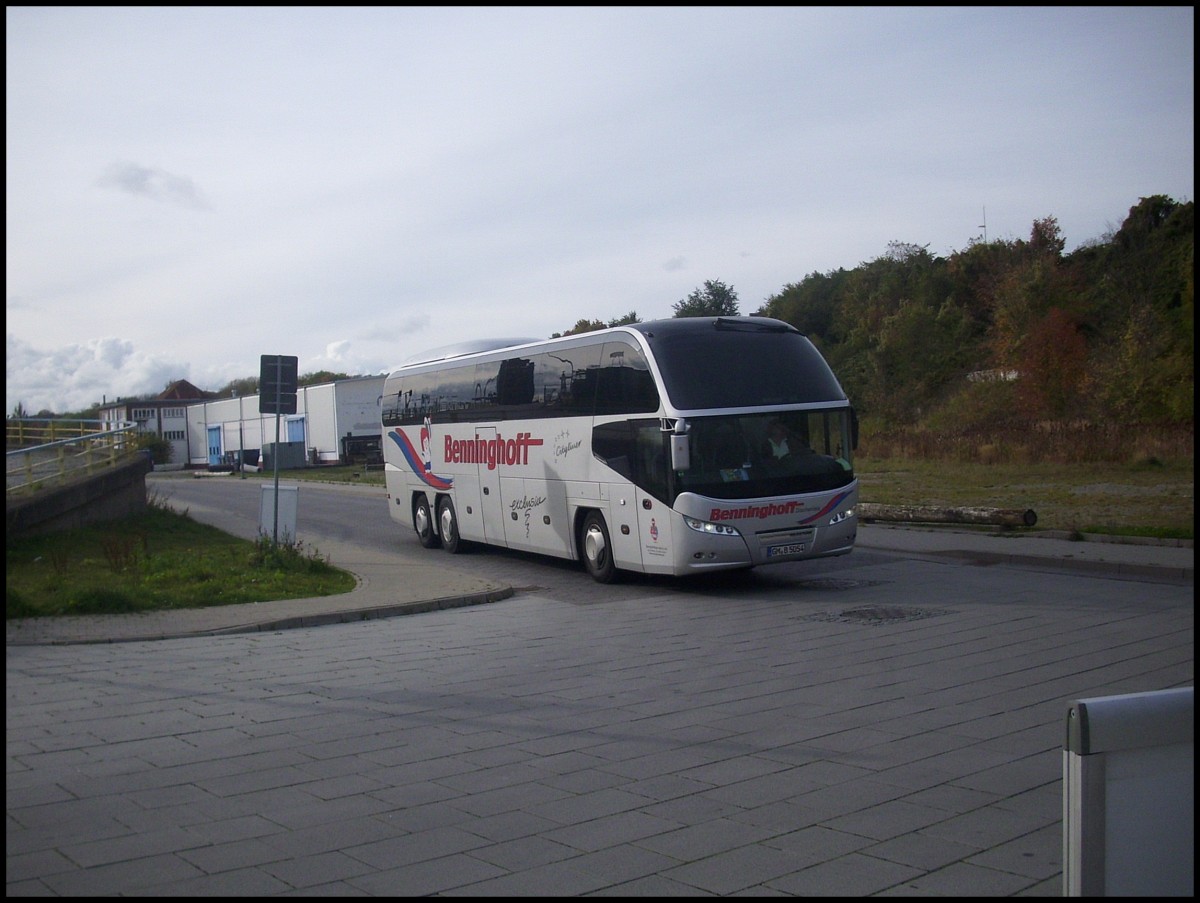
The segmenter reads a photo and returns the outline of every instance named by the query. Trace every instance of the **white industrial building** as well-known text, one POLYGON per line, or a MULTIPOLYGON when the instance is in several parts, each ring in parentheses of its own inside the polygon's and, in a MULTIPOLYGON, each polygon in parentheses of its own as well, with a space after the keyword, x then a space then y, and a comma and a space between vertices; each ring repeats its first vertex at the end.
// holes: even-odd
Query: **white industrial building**
POLYGON ((189 448, 188 407, 209 400, 213 394, 199 389, 186 380, 178 380, 169 384, 163 392, 149 399, 105 401, 99 408, 98 416, 105 429, 116 429, 131 422, 135 423, 138 433, 153 435, 168 442, 171 449, 171 462, 178 467, 187 462, 189 448))
POLYGON ((280 469, 381 460, 380 400, 385 379, 383 375, 339 380, 323 384, 297 387, 296 414, 278 415, 278 448, 276 444, 277 415, 259 413, 259 395, 192 402, 187 406, 187 466, 192 468, 228 466, 274 466, 273 452, 278 449, 280 469))

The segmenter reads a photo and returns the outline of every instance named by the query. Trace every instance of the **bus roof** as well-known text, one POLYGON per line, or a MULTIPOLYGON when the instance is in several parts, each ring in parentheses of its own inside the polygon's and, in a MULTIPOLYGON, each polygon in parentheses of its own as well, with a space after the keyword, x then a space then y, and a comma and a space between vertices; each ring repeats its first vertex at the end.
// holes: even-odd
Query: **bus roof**
POLYGON ((644 346, 659 375, 668 409, 685 412, 721 409, 827 404, 848 405, 848 398, 821 352, 796 328, 781 320, 757 316, 668 318, 543 339, 525 340, 510 339, 457 344, 416 356, 390 375, 389 379, 449 367, 463 367, 479 361, 544 354, 623 337, 625 342, 644 346))
POLYGON ((735 316, 731 317, 680 317, 639 322, 583 333, 574 333, 547 339, 532 337, 470 340, 430 349, 414 355, 403 361, 400 367, 404 368, 421 364, 434 363, 459 357, 525 345, 583 339, 614 331, 635 330, 648 338, 711 331, 770 332, 799 332, 796 328, 783 321, 759 316, 735 316))
POLYGON ((479 353, 539 342, 539 338, 509 338, 505 339, 485 339, 461 342, 435 348, 414 355, 403 362, 402 367, 445 360, 471 354, 479 353))
POLYGON ((800 332, 795 327, 783 321, 771 318, 754 316, 681 317, 628 324, 628 328, 639 331, 648 338, 688 333, 719 332, 728 331, 770 333, 800 332))

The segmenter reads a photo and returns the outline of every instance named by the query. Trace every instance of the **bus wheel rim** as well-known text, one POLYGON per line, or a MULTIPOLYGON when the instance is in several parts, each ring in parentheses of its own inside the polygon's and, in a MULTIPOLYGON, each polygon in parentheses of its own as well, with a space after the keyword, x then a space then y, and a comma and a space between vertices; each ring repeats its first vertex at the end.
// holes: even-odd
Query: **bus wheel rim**
POLYGON ((586 550, 589 560, 594 563, 598 564, 602 562, 604 558, 606 550, 603 532, 597 527, 593 526, 587 532, 585 543, 586 550))

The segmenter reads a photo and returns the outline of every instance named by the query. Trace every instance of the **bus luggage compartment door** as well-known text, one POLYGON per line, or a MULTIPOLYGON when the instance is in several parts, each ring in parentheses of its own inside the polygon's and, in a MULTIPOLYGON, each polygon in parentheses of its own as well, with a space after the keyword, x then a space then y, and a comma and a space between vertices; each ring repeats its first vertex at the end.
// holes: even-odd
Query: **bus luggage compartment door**
POLYGON ((562 557, 570 557, 572 548, 566 500, 565 483, 555 480, 512 478, 502 478, 502 488, 506 544, 511 548, 530 551, 562 557))

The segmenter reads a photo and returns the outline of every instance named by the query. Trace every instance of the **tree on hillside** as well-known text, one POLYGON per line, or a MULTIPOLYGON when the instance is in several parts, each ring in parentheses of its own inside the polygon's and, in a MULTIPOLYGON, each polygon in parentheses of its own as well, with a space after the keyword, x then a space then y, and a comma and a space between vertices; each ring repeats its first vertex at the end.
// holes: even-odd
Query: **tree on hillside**
POLYGON ((622 325, 628 325, 640 322, 642 321, 636 311, 631 311, 620 317, 610 320, 607 325, 610 327, 622 325))
POLYGON ((589 320, 585 318, 577 321, 574 327, 564 332, 554 332, 550 338, 554 338, 591 332, 610 327, 625 325, 642 322, 636 311, 631 311, 620 317, 611 319, 606 323, 600 320, 589 320))
POLYGON ((257 394, 259 390, 259 377, 247 377, 233 380, 217 391, 217 398, 243 397, 257 394))
MULTIPOLYGON (((1026 344, 1051 321, 1046 319, 1052 310, 1060 311, 1073 321, 1079 318, 1073 316, 1080 299, 1073 270, 1065 264, 1061 255, 1064 244, 1057 222, 1052 216, 1033 222, 1030 241, 1018 244, 1019 257, 1012 262, 997 285, 993 303, 990 343, 996 368, 1019 369, 1026 354, 1026 344)), ((1061 320, 1055 320, 1054 331, 1066 333, 1061 320)), ((1029 351, 1035 356, 1041 351, 1029 351)))
POLYGON ((1160 194, 1140 199, 1108 243, 1077 250, 1070 259, 1080 272, 1080 297, 1086 308, 1086 326, 1091 348, 1089 398, 1101 405, 1102 415, 1124 420, 1141 419, 1186 423, 1194 420, 1194 202, 1178 203, 1160 194))
POLYGON ((718 280, 706 280, 702 288, 694 290, 688 297, 673 305, 674 317, 731 316, 740 316, 737 294, 734 289, 718 280))
POLYGON ((1026 414, 1033 419, 1061 418, 1080 413, 1079 407, 1083 400, 1080 391, 1088 376, 1086 342, 1078 324, 1070 314, 1055 306, 1030 326, 1029 334, 1021 345, 1020 357, 1015 361, 1018 375, 1017 394, 1026 414))
POLYGON ((769 297, 753 315, 771 317, 788 322, 818 344, 822 343, 830 334, 838 299, 846 280, 847 271, 841 269, 824 274, 813 272, 799 283, 788 284, 778 293, 769 297))
POLYGON ((297 386, 304 386, 317 385, 352 378, 351 376, 345 373, 322 370, 305 374, 301 374, 297 380, 297 386))
POLYGON ((581 334, 595 331, 606 328, 606 324, 600 320, 589 320, 585 318, 580 318, 572 328, 560 333, 556 332, 551 335, 552 338, 581 334))

